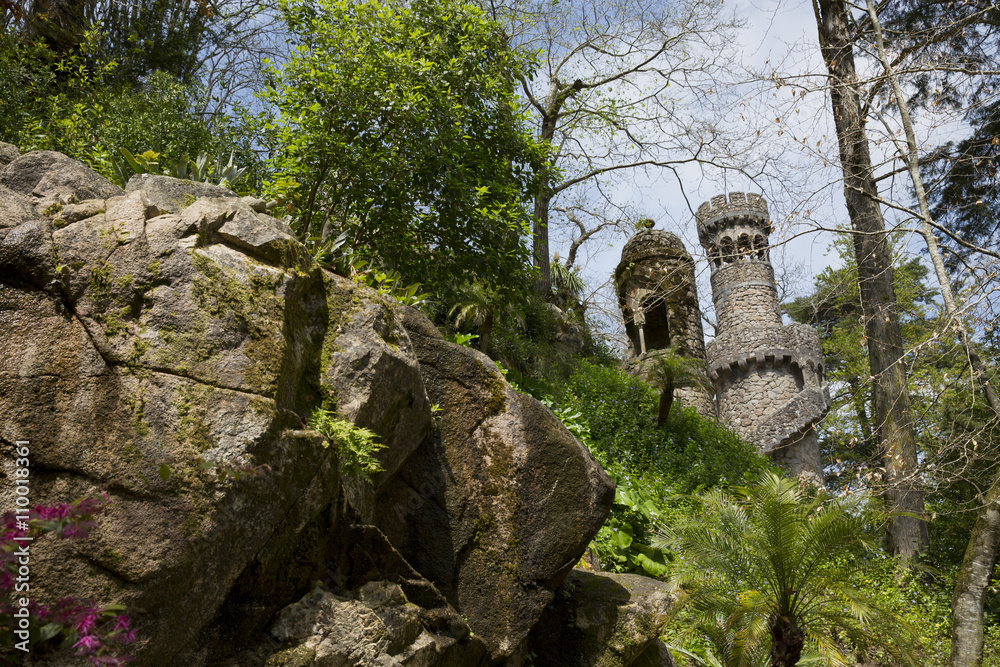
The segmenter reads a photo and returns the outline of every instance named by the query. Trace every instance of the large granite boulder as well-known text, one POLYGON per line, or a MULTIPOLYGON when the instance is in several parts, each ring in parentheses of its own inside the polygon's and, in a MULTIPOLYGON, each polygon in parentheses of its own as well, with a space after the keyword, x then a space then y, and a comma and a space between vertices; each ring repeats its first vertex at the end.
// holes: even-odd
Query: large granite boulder
MULTIPOLYGON (((41 603, 66 596, 126 605, 138 628, 137 663, 146 666, 330 664, 457 666, 522 662, 529 632, 609 512, 614 486, 588 453, 543 405, 512 390, 487 356, 445 341, 424 316, 318 267, 285 224, 266 215, 267 203, 201 184, 158 177, 133 179, 125 192, 82 165, 54 152, 22 154, 0 171, 0 440, 0 472, 9 479, 14 471, 14 442, 30 441, 31 504, 58 503, 107 491, 112 503, 87 541, 39 541, 32 549, 32 599, 41 603), (322 408, 375 432, 385 448, 377 453, 382 469, 368 480, 343 474, 338 448, 307 427, 308 418, 322 408)), ((0 509, 13 507, 13 484, 1 484, 0 509)))
POLYGON ((54 212, 63 205, 90 199, 104 199, 123 194, 122 189, 103 178, 100 174, 79 162, 59 153, 50 151, 33 151, 16 158, 0 170, 0 184, 27 197, 43 209, 50 209, 54 212))
POLYGON ((20 156, 20 152, 17 146, 4 142, 0 142, 0 167, 3 167, 16 159, 20 156))
POLYGON ((195 181, 178 179, 166 176, 145 173, 134 175, 126 185, 125 191, 129 193, 137 191, 142 191, 148 200, 165 213, 179 213, 199 198, 220 199, 229 199, 239 197, 227 188, 212 184, 195 181))
POLYGON ((532 631, 529 644, 537 664, 567 667, 674 667, 672 656, 658 638, 665 625, 678 608, 679 598, 670 585, 640 575, 597 573, 574 569, 560 588, 555 599, 532 631))
POLYGON ((413 344, 431 401, 439 406, 435 432, 423 442, 397 476, 384 487, 377 501, 374 522, 415 568, 435 584, 486 643, 493 659, 523 651, 523 642, 562 580, 579 559, 609 512, 615 486, 590 454, 540 402, 512 390, 490 358, 478 352, 446 341, 428 320, 412 309, 403 309, 402 321, 413 344))
MULTIPOLYGON (((0 244, 0 437, 5 475, 13 474, 15 440, 30 440, 32 503, 65 502, 107 489, 113 503, 89 541, 39 543, 32 553, 33 600, 70 597, 126 604, 138 624, 140 665, 175 665, 178 652, 197 644, 204 630, 220 617, 239 616, 250 630, 302 595, 329 550, 330 532, 343 517, 336 451, 303 424, 316 407, 335 409, 383 437, 385 468, 394 470, 430 429, 431 411, 408 337, 393 315, 393 305, 371 291, 322 271, 287 232, 237 198, 201 198, 179 212, 164 214, 138 189, 126 194, 82 165, 55 153, 28 153, 0 171, 0 199, 4 204, 0 244), (60 218, 60 205, 43 212, 31 203, 44 198, 91 203, 90 216, 60 218), (271 471, 237 478, 225 472, 264 465, 271 471)), ((1 485, 0 505, 13 508, 12 484, 1 485)))

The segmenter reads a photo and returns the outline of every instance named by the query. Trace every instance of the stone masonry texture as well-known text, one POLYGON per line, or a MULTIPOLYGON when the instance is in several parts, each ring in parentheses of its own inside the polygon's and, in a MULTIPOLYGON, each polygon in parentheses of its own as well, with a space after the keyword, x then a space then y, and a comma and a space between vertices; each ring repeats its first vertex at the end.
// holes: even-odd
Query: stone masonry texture
MULTIPOLYGON (((642 379, 648 379, 649 370, 668 347, 673 346, 678 355, 705 360, 704 338, 695 280, 694 262, 680 239, 674 234, 662 230, 646 229, 633 236, 625 245, 615 276, 627 334, 630 342, 627 368, 642 379)), ((703 416, 716 418, 716 410, 710 392, 700 387, 683 387, 675 390, 675 396, 683 405, 692 406, 703 416)))
POLYGON ((706 348, 709 375, 715 386, 719 418, 791 473, 822 482, 822 468, 814 426, 826 414, 830 403, 819 339, 813 328, 799 324, 783 325, 769 253, 769 235, 772 229, 766 203, 758 194, 732 193, 714 197, 700 206, 696 214, 700 242, 706 250, 712 271, 711 282, 717 320, 717 336, 706 348))

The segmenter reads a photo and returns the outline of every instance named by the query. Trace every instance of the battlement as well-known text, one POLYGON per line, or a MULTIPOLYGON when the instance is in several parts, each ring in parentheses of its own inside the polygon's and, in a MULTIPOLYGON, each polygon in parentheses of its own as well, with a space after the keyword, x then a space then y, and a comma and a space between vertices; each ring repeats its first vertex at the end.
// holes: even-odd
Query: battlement
POLYGON ((716 241, 716 236, 724 229, 737 225, 758 230, 766 237, 772 230, 766 201, 758 194, 752 193, 732 192, 727 198, 725 194, 712 197, 710 201, 704 202, 698 209, 696 217, 699 239, 702 245, 707 247, 716 241))
POLYGON ((732 217, 744 215, 758 217, 769 218, 767 204, 761 195, 754 193, 731 192, 729 196, 723 195, 715 196, 700 205, 696 214, 696 219, 699 225, 707 225, 716 220, 723 217, 732 217))
POLYGON ((768 261, 769 235, 772 230, 766 202, 761 196, 753 193, 733 192, 728 198, 724 195, 714 197, 700 206, 696 216, 700 243, 705 249, 713 270, 737 262, 768 261))

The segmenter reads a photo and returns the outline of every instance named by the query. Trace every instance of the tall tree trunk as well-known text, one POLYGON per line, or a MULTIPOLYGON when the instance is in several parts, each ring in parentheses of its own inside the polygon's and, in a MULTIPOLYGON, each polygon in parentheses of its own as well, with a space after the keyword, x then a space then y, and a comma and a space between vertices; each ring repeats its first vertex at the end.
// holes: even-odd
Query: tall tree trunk
POLYGON ((494 315, 492 307, 487 313, 484 319, 483 323, 480 327, 480 341, 479 350, 485 354, 487 354, 491 339, 491 335, 494 322, 494 315))
POLYGON ((674 392, 675 388, 674 383, 670 382, 662 388, 658 405, 657 426, 662 427, 667 423, 674 399, 674 392))
POLYGON ((540 187, 542 191, 536 196, 534 204, 533 235, 533 263, 539 270, 539 274, 536 280, 536 291, 540 298, 548 302, 551 298, 551 270, 549 260, 548 225, 548 216, 551 199, 551 188, 547 175, 540 187))
POLYGON ((886 474, 885 495, 893 516, 887 530, 887 545, 892 554, 911 558, 923 551, 928 543, 927 527, 922 519, 924 508, 922 490, 917 474, 916 443, 905 369, 902 363, 903 347, 893 283, 893 273, 883 217, 877 201, 878 196, 862 115, 847 10, 844 0, 814 0, 821 50, 828 69, 831 99, 839 146, 847 207, 851 220, 856 261, 858 268, 862 313, 866 332, 870 366, 873 377, 873 416, 878 439, 883 448, 886 474))
POLYGON ((984 505, 977 516, 958 576, 952 602, 952 640, 949 667, 977 667, 981 666, 984 642, 983 621, 985 595, 996 559, 998 543, 1000 539, 1000 474, 998 474, 986 494, 984 505))
MULTIPOLYGON (((536 291, 541 299, 547 302, 551 299, 551 274, 549 254, 548 229, 549 208, 553 194, 552 187, 551 165, 546 161, 541 167, 537 193, 534 201, 533 222, 533 263, 539 270, 539 275, 536 281, 536 291)), ((552 107, 542 117, 539 139, 550 146, 555 133, 558 111, 554 104, 560 103, 558 96, 553 95, 552 107)))
POLYGON ((990 383, 986 368, 972 344, 970 332, 960 313, 933 229, 929 204, 919 168, 918 147, 906 100, 895 71, 890 61, 883 42, 881 26, 872 0, 867 0, 868 13, 873 26, 878 56, 891 86, 896 104, 899 111, 905 134, 905 143, 894 138, 900 156, 906 163, 920 211, 921 219, 920 232, 925 241, 939 285, 943 302, 951 324, 956 328, 964 351, 969 359, 973 373, 995 415, 1000 416, 1000 397, 990 383))
MULTIPOLYGON (((977 517, 958 576, 952 602, 952 641, 950 659, 950 667, 977 667, 981 665, 984 640, 983 629, 984 598, 997 557, 997 546, 1000 539, 1000 475, 991 486, 977 517)), ((873 1, 867 0, 868 15, 872 23, 878 57, 891 87, 904 129, 905 140, 893 138, 900 157, 906 164, 919 206, 921 221, 920 233, 924 239, 935 270, 950 325, 957 330, 961 344, 970 362, 973 374, 995 416, 1000 416, 1000 399, 989 381, 989 375, 972 343, 970 332, 959 310, 933 229, 930 208, 919 168, 917 143, 905 96, 885 47, 880 23, 873 1)))

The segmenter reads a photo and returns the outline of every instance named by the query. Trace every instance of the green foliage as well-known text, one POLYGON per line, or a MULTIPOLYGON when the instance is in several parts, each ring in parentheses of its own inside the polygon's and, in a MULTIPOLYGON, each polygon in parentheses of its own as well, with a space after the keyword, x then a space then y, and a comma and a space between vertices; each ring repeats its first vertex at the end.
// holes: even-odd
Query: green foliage
POLYGON ((209 24, 220 18, 218 10, 201 3, 179 3, 168 0, 134 0, 128 4, 115 2, 102 3, 104 12, 101 18, 101 38, 97 46, 101 59, 119 63, 115 81, 134 84, 141 81, 155 72, 164 72, 181 81, 192 82, 197 74, 201 47, 208 46, 209 24))
POLYGON ((377 435, 368 429, 356 426, 350 422, 338 417, 332 412, 319 408, 313 412, 308 421, 308 426, 323 436, 330 443, 336 445, 342 473, 349 476, 367 480, 371 474, 383 470, 375 454, 386 446, 377 441, 377 435))
POLYGON ((806 646, 832 665, 854 665, 857 657, 867 655, 869 647, 907 664, 917 664, 907 625, 894 622, 891 613, 857 588, 858 579, 877 559, 878 536, 873 528, 881 524, 863 496, 811 496, 797 481, 766 473, 752 486, 737 489, 735 494, 715 490, 697 496, 698 508, 685 520, 663 525, 655 545, 678 554, 669 567, 672 578, 683 586, 698 628, 717 640, 715 654, 727 665, 759 665, 769 653, 774 665, 794 665, 806 646))
POLYGON ((450 285, 446 302, 451 304, 447 311, 448 318, 453 318, 453 326, 457 331, 471 327, 478 332, 480 352, 488 353, 491 345, 494 326, 495 322, 505 322, 507 328, 518 332, 525 326, 525 314, 523 300, 513 298, 510 292, 489 286, 478 280, 450 285))
POLYGON ((677 345, 671 345, 658 353, 650 370, 649 378, 651 383, 661 391, 657 416, 657 426, 664 426, 669 418, 674 398, 674 391, 679 388, 692 387, 713 391, 713 387, 707 376, 705 360, 679 354, 677 345))
POLYGON ((470 347, 470 343, 475 339, 478 338, 478 335, 472 334, 465 334, 456 332, 452 338, 452 342, 459 345, 466 347, 470 347))
POLYGON ((657 392, 644 383, 617 368, 602 366, 583 361, 556 395, 560 401, 579 410, 587 419, 592 437, 591 449, 606 468, 623 470, 637 477, 651 472, 669 480, 677 492, 686 493, 700 487, 728 486, 739 483, 769 466, 752 447, 713 420, 702 418, 690 408, 683 408, 666 429, 657 429, 654 419, 658 397, 657 392))
POLYGON ((334 239, 324 241, 315 237, 307 240, 306 245, 314 259, 319 265, 337 274, 373 288, 378 294, 389 297, 401 304, 417 308, 429 306, 431 294, 427 293, 420 293, 420 285, 416 283, 405 286, 399 273, 395 271, 386 271, 368 267, 368 263, 357 255, 349 244, 349 231, 344 231, 334 239))
MULTIPOLYGON (((247 173, 247 168, 234 165, 234 153, 230 152, 228 162, 223 162, 223 156, 219 155, 213 164, 209 163, 207 154, 202 153, 193 161, 186 155, 175 161, 168 161, 162 170, 163 174, 177 178, 215 184, 225 187, 230 187, 247 173)), ((120 148, 119 153, 124 160, 123 164, 111 156, 112 166, 122 187, 126 186, 131 174, 161 174, 160 154, 148 150, 138 155, 134 155, 125 148, 120 148)))
POLYGON ((304 242, 316 262, 321 266, 343 277, 351 278, 364 271, 367 266, 367 262, 359 257, 350 244, 349 231, 345 230, 334 238, 321 239, 320 237, 308 237, 304 242))
MULTIPOLYGON (((996 438, 992 412, 981 398, 969 372, 967 356, 938 308, 936 292, 927 285, 928 269, 915 257, 895 265, 894 282, 906 350, 907 371, 924 482, 931 537, 928 559, 942 570, 961 563, 975 514, 967 510, 980 506, 979 489, 989 486, 1000 460, 1000 439, 996 438)), ((875 442, 872 415, 870 373, 858 291, 856 263, 847 239, 834 243, 844 267, 824 270, 816 279, 813 294, 784 305, 794 320, 818 325, 834 404, 819 430, 824 457, 833 473, 826 481, 831 488, 877 486, 882 469, 881 453, 875 442)), ((981 348, 980 357, 990 366, 989 351, 981 348)))
POLYGON ((548 383, 522 377, 523 387, 511 382, 517 390, 526 390, 542 401, 593 454, 617 484, 611 515, 592 544, 604 569, 615 572, 632 572, 657 577, 664 575, 668 555, 661 549, 651 545, 656 524, 686 514, 690 501, 684 494, 698 488, 735 484, 771 466, 752 447, 715 422, 701 417, 692 408, 674 409, 675 417, 661 429, 656 426, 657 391, 616 367, 608 367, 576 359, 576 366, 567 380, 548 383))
POLYGON ((582 310, 581 301, 584 289, 584 280, 577 267, 569 267, 560 261, 557 253, 550 263, 550 274, 553 302, 563 308, 571 308, 575 310, 582 310))
MULTIPOLYGON (((556 392, 546 383, 554 382, 561 383, 571 374, 579 362, 581 354, 570 346, 560 344, 557 337, 570 324, 577 326, 585 340, 589 344, 588 331, 581 323, 564 318, 552 305, 531 294, 508 303, 499 302, 499 313, 494 322, 489 352, 492 357, 502 361, 510 370, 516 379, 524 383, 533 395, 551 394, 556 392)), ((588 353, 589 348, 585 347, 584 354, 588 353)))
POLYGON ((285 20, 299 47, 283 68, 272 67, 266 98, 280 110, 272 129, 278 149, 274 161, 276 176, 270 183, 270 194, 295 206, 300 237, 327 237, 331 229, 350 230, 356 252, 370 262, 387 266, 439 293, 454 281, 482 280, 501 291, 516 292, 528 288, 528 251, 522 242, 530 222, 525 204, 533 189, 530 165, 543 157, 522 119, 515 90, 520 76, 530 76, 530 62, 509 48, 501 30, 476 7, 452 0, 421 0, 407 4, 334 0, 281 2, 285 20))
POLYGON ((664 549, 650 545, 655 524, 677 514, 680 507, 674 498, 667 502, 659 501, 640 484, 633 483, 629 477, 619 475, 615 478, 616 490, 612 514, 601 529, 592 544, 604 569, 616 572, 632 572, 658 578, 664 577, 668 572, 669 555, 664 549))
POLYGON ((184 155, 233 153, 235 161, 249 169, 247 186, 255 190, 262 179, 262 164, 253 148, 257 129, 254 120, 245 112, 209 119, 192 112, 200 92, 196 86, 183 84, 164 72, 154 72, 133 88, 116 83, 117 63, 99 58, 100 32, 87 32, 77 50, 58 56, 41 43, 26 45, 10 34, 0 35, 0 87, 9 92, 0 99, 0 140, 17 145, 22 150, 55 150, 86 163, 107 178, 120 181, 133 173, 122 160, 116 170, 113 158, 120 160, 122 148, 135 155, 148 151, 158 154, 160 163, 177 162, 184 155))

